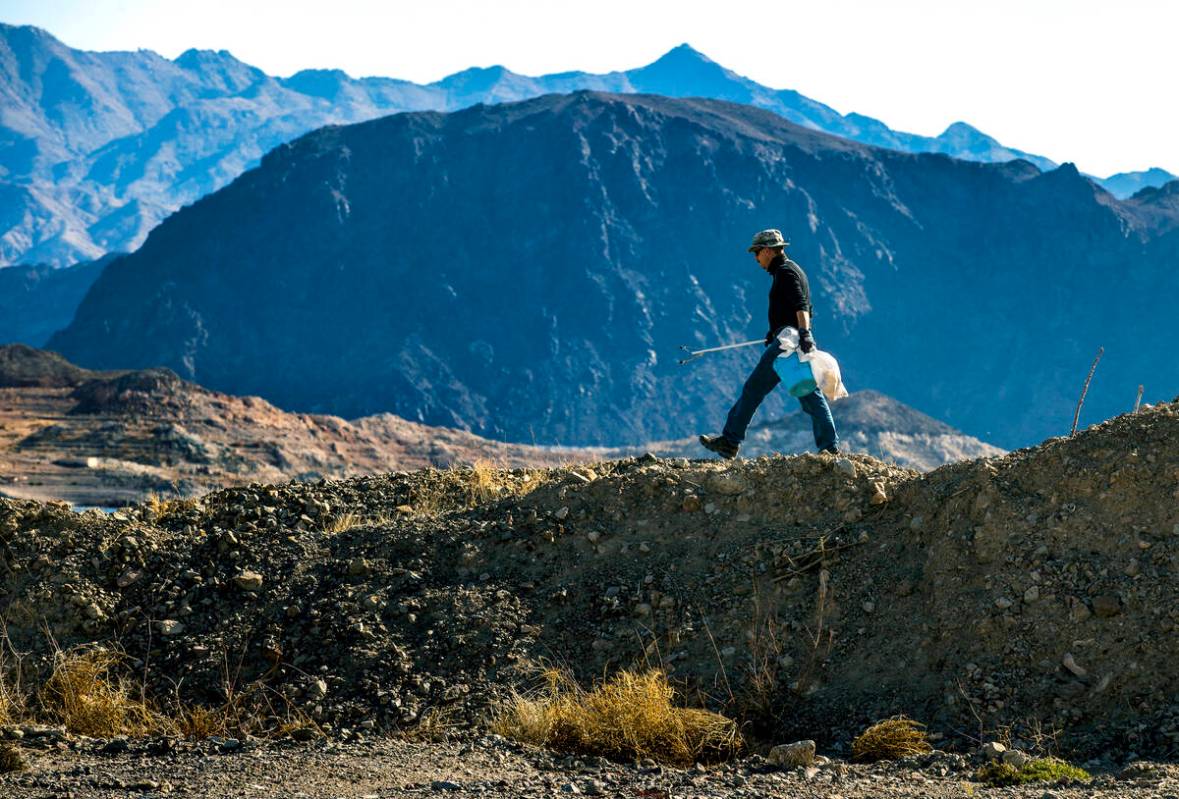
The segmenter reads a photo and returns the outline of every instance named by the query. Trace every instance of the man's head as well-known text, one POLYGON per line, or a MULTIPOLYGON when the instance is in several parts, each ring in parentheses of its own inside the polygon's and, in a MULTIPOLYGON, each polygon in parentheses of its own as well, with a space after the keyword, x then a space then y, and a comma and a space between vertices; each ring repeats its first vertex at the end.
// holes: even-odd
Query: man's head
POLYGON ((754 236, 748 251, 753 253, 762 269, 767 271, 775 258, 784 253, 784 249, 787 243, 778 229, 767 229, 759 232, 754 236))

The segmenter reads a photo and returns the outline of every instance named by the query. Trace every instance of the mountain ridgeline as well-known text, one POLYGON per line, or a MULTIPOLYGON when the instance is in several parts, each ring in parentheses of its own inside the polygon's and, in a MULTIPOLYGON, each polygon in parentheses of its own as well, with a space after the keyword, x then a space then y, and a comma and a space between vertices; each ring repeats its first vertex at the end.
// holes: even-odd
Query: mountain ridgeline
MULTIPOLYGON (((588 90, 721 99, 762 107, 801 125, 870 144, 915 152, 939 152, 971 160, 998 162, 1024 157, 1045 171, 1056 166, 1051 160, 1006 147, 968 124, 957 122, 936 138, 895 131, 878 120, 857 113, 844 114, 794 91, 771 89, 733 72, 684 44, 640 68, 601 74, 573 72, 534 77, 516 74, 502 67, 472 68, 427 85, 386 78, 353 78, 339 70, 304 70, 286 78, 271 76, 224 51, 188 50, 172 61, 152 52, 90 52, 72 49, 39 28, 0 25, 0 264, 47 262, 57 266, 137 247, 156 224, 174 210, 228 183, 272 148, 323 125, 356 122, 407 109, 451 111, 477 104, 517 101, 550 93, 588 90)), ((1175 177, 1162 170, 1121 175, 1106 187, 1115 193, 1160 185, 1175 177)))
MULTIPOLYGON (((792 240, 790 252, 811 274, 819 345, 841 359, 850 388, 874 388, 997 445, 1015 448, 1068 430, 1080 384, 1099 344, 1106 350, 1081 418, 1089 422, 1128 410, 1141 382, 1150 401, 1179 394, 1179 365, 1171 352, 1179 327, 1173 304, 1179 290, 1179 183, 1119 202, 1067 165, 1044 174, 1026 161, 986 164, 873 148, 797 126, 770 112, 725 102, 583 92, 451 113, 409 113, 311 133, 268 154, 258 168, 166 220, 137 252, 109 264, 53 347, 84 367, 166 367, 217 390, 261 395, 287 409, 357 416, 379 411, 525 443, 613 445, 674 438, 718 427, 755 355, 747 349, 677 366, 679 344, 708 345, 763 335, 768 280, 744 249, 753 231, 776 225, 792 240)), ((781 412, 783 397, 775 397, 762 419, 781 412)))

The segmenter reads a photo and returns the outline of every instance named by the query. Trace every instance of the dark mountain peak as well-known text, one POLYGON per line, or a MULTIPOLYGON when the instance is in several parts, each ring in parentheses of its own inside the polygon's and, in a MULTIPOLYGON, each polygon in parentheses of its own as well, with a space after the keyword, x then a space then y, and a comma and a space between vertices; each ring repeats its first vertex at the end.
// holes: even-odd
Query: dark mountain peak
POLYGON ((1133 195, 1131 199, 1137 203, 1175 205, 1179 200, 1179 179, 1175 179, 1160 186, 1146 186, 1133 195))
POLYGON ((56 353, 34 348, 23 344, 10 344, 0 347, 0 388, 40 387, 47 388, 76 386, 94 377, 95 373, 75 366, 56 353))

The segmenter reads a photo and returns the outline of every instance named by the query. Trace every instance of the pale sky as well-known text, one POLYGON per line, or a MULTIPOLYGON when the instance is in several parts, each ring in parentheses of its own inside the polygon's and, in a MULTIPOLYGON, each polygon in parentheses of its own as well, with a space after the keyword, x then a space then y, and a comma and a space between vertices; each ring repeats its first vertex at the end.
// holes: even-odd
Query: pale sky
POLYGON ((1176 100, 1179 1, 1171 0, 723 0, 648 2, 641 0, 385 0, 0 0, 0 21, 41 26, 72 47, 93 50, 152 49, 171 59, 189 47, 224 49, 270 73, 284 76, 307 67, 341 68, 355 77, 377 75, 429 82, 467 67, 500 64, 526 75, 572 70, 602 72, 644 65, 684 41, 723 65, 770 87, 794 89, 843 113, 854 111, 879 118, 895 129, 934 136, 955 120, 966 121, 1009 146, 1075 164, 1083 171, 1100 176, 1158 165, 1179 175, 1179 104, 1176 100))

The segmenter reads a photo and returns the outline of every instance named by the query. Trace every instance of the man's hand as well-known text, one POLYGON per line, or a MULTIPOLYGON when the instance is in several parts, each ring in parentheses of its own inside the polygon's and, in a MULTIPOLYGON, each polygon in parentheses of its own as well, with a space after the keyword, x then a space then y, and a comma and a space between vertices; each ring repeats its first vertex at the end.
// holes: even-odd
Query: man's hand
POLYGON ((768 347, 775 339, 774 332, 772 330, 766 333, 765 339, 765 343, 768 347))
POLYGON ((799 332, 799 348, 802 353, 809 353, 816 349, 816 344, 811 330, 802 328, 799 332))

